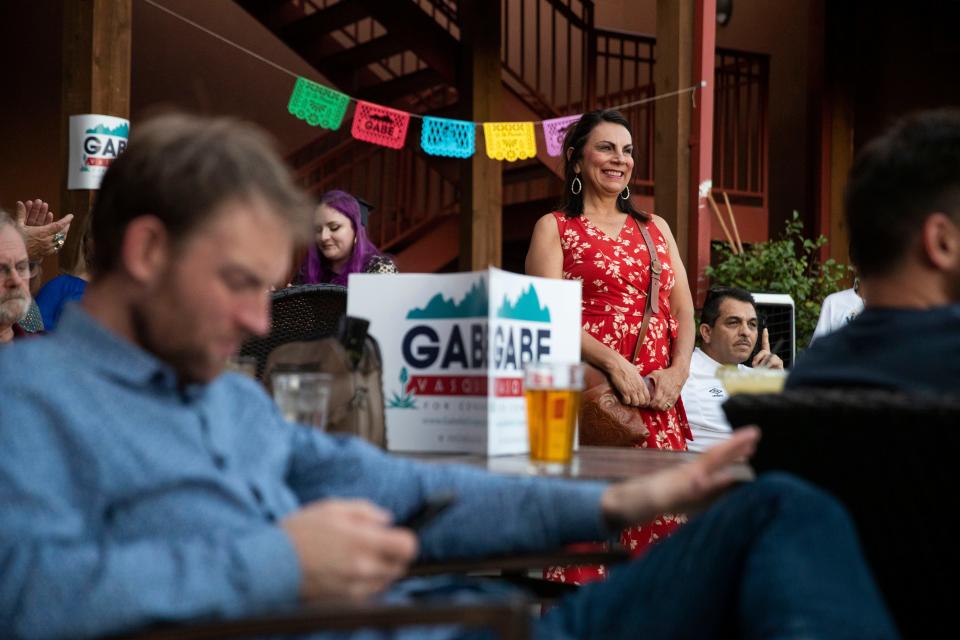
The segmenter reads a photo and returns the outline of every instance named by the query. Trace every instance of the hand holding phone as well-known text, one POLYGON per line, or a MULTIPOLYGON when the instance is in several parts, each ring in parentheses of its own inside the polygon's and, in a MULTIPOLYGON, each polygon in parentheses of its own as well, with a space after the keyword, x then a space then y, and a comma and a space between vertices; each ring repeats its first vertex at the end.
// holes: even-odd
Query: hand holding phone
POLYGON ((411 529, 416 532, 419 532, 437 517, 456 502, 456 495, 452 493, 443 493, 441 494, 435 494, 429 497, 409 516, 402 522, 399 526, 411 529))

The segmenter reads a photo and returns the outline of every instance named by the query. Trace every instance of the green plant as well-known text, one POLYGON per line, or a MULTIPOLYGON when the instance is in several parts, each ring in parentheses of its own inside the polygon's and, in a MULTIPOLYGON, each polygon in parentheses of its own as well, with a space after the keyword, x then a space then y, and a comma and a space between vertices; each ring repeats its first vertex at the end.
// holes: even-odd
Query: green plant
POLYGON ((792 297, 796 306, 796 337, 798 351, 808 345, 819 316, 822 300, 829 294, 838 290, 851 268, 830 258, 822 263, 816 260, 816 252, 827 243, 827 238, 822 235, 814 241, 803 236, 803 224, 795 210, 792 219, 787 222, 785 230, 778 239, 753 244, 740 255, 734 254, 728 244, 715 243, 714 248, 718 258, 716 266, 707 267, 706 274, 714 285, 739 286, 752 292, 785 293, 792 297))

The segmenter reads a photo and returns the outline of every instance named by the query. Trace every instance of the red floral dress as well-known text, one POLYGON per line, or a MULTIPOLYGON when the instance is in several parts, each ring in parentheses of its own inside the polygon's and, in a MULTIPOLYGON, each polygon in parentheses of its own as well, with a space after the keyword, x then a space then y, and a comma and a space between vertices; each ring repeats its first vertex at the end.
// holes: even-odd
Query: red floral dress
MULTIPOLYGON (((651 275, 649 253, 637 223, 628 218, 617 238, 611 238, 584 216, 568 217, 560 212, 554 212, 563 251, 563 278, 580 280, 582 284, 582 320, 584 329, 603 344, 615 350, 629 360, 633 353, 641 324, 651 275)), ((651 220, 645 224, 658 253, 662 266, 658 313, 651 317, 644 343, 640 349, 635 363, 641 375, 668 367, 671 361, 672 343, 678 332, 678 322, 670 313, 669 296, 675 284, 674 271, 670 261, 667 239, 651 220)), ((686 439, 693 439, 680 397, 667 411, 644 410, 644 420, 651 434, 641 447, 686 451, 686 439)), ((684 519, 682 515, 665 514, 649 524, 624 530, 620 536, 621 543, 635 556, 639 555, 655 541, 670 534, 684 519)), ((590 566, 550 567, 544 577, 556 581, 581 584, 605 577, 605 567, 590 566)), ((599 543, 584 543, 580 548, 595 548, 599 543)))

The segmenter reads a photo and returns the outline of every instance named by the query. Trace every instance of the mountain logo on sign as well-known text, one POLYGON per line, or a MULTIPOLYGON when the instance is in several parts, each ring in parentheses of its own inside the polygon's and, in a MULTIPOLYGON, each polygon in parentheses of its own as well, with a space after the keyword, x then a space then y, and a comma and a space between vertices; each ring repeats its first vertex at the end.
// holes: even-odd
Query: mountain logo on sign
POLYGON ((112 128, 108 127, 102 123, 92 128, 85 130, 85 134, 104 135, 128 138, 129 136, 129 123, 124 123, 112 128))
POLYGON ((481 280, 474 284, 459 302, 455 302, 453 298, 445 298, 440 292, 433 296, 423 308, 415 308, 408 312, 406 319, 451 319, 484 317, 488 316, 488 297, 485 282, 481 280))
POLYGON ((548 323, 551 321, 550 311, 545 305, 541 305, 538 295, 532 283, 519 297, 515 303, 511 303, 510 299, 505 295, 502 303, 497 312, 497 318, 548 323))

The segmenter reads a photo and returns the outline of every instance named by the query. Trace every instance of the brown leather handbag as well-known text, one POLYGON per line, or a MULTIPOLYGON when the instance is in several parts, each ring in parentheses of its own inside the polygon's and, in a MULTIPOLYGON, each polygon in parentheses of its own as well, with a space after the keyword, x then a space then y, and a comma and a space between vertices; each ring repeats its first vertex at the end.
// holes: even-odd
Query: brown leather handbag
MULTIPOLYGON (((604 371, 585 363, 585 389, 582 395, 579 417, 579 441, 581 445, 630 447, 641 445, 651 434, 643 419, 643 409, 624 404, 604 371)), ((650 255, 651 277, 637 342, 630 363, 635 362, 649 326, 651 316, 658 312, 658 300, 662 267, 654 244, 645 226, 637 223, 650 255)), ((652 392, 652 380, 645 378, 648 383, 648 390, 652 392)))

